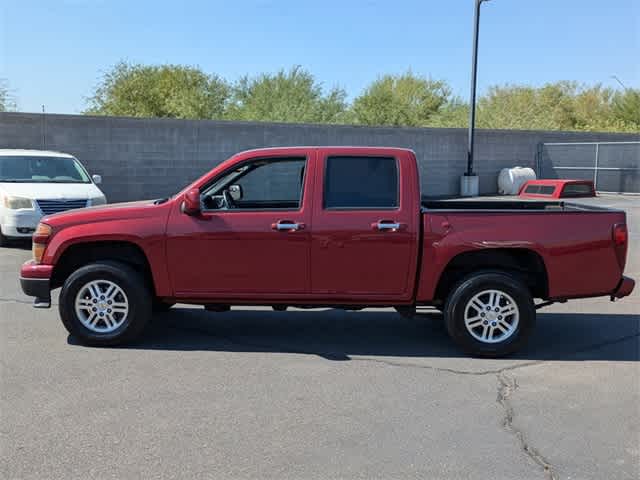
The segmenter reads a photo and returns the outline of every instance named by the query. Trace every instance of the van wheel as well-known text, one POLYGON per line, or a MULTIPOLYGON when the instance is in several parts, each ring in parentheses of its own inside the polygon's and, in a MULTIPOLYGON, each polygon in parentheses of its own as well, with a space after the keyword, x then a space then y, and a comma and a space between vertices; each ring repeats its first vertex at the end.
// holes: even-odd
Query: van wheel
POLYGON ((0 228, 0 247, 4 247, 8 246, 8 238, 5 236, 3 234, 0 228))
POLYGON ((59 311, 64 327, 84 344, 96 346, 118 345, 132 341, 142 332, 151 315, 152 299, 141 275, 129 266, 119 262, 104 261, 90 264, 80 268, 70 275, 64 284, 60 296, 59 311))
POLYGON ((498 272, 479 272, 466 277, 453 288, 447 300, 444 311, 447 330, 453 340, 468 353, 482 357, 500 357, 514 352, 524 345, 535 325, 536 314, 532 296, 526 286, 517 278, 509 274, 498 272))

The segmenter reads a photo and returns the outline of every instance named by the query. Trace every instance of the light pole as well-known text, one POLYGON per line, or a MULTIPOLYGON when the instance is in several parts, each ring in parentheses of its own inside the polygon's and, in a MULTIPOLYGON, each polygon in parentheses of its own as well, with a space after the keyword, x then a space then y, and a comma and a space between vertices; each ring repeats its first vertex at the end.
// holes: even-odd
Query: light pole
POLYGON ((478 176, 473 173, 473 164, 474 142, 476 99, 477 57, 478 51, 479 24, 480 16, 480 8, 482 3, 490 0, 475 0, 474 24, 473 37, 471 78, 470 99, 469 127, 468 138, 467 161, 467 170, 461 180, 461 196, 474 196, 478 194, 479 190, 479 181, 478 176))
POLYGON ((628 89, 619 78, 615 75, 611 75, 610 78, 614 79, 625 91, 628 90, 628 89))

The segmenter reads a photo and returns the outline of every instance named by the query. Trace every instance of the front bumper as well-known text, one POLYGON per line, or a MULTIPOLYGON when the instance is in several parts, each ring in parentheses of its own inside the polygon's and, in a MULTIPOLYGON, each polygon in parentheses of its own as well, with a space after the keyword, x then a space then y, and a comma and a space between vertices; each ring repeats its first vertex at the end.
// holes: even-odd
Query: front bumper
POLYGON ((629 277, 623 276, 620 281, 618 285, 614 291, 611 295, 611 299, 612 301, 616 299, 625 297, 631 294, 634 289, 635 281, 629 277))
POLYGON ((51 275, 53 268, 51 265, 40 265, 31 260, 23 263, 20 274, 20 284, 23 291, 26 295, 34 297, 34 307, 39 308, 49 308, 51 304, 51 275))
POLYGON ((5 210, 3 220, 0 226, 3 235, 7 237, 18 238, 30 238, 43 215, 39 210, 31 209, 22 209, 20 210, 5 210))

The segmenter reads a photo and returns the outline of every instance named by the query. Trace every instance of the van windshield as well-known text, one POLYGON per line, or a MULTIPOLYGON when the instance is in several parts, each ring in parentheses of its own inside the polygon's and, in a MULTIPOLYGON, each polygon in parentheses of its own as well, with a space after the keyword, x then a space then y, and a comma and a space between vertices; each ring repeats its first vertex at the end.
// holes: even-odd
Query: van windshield
POLYGON ((73 158, 67 157, 25 156, 0 156, 0 182, 25 183, 90 183, 90 178, 79 162, 73 158))

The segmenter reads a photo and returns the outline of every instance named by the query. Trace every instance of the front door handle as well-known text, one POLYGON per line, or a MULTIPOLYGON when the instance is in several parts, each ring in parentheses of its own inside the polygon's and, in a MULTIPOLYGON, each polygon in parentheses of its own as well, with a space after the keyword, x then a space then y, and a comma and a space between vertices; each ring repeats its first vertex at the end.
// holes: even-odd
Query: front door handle
POLYGON ((300 230, 304 228, 304 224, 295 222, 288 220, 282 220, 272 224, 272 229, 279 231, 295 231, 300 230))
POLYGON ((386 220, 381 220, 372 225, 374 229, 376 229, 380 231, 395 231, 393 232, 400 230, 401 226, 402 226, 400 223, 392 221, 386 220))

